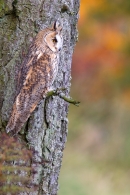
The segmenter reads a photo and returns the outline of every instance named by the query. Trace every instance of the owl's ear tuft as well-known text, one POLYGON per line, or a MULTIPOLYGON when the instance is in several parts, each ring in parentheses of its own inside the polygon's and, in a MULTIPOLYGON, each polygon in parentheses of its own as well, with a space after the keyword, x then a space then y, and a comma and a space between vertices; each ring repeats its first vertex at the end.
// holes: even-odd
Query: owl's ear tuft
POLYGON ((62 28, 60 24, 58 21, 55 21, 53 25, 53 29, 56 31, 61 31, 62 29, 62 28))

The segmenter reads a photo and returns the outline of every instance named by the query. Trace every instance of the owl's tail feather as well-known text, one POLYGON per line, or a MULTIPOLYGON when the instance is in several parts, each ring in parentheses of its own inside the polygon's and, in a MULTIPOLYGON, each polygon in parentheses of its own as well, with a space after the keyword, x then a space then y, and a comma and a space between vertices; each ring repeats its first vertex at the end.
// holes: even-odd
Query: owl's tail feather
MULTIPOLYGON (((16 106, 16 103, 14 103, 12 112, 8 123, 6 127, 6 131, 7 133, 11 132, 11 134, 15 134, 14 135, 18 133, 21 129, 29 117, 31 113, 30 110, 31 109, 21 110, 19 112, 16 106)), ((34 110, 36 106, 31 110, 32 111, 34 110)))
POLYGON ((7 125, 6 130, 7 133, 12 132, 11 134, 15 135, 16 134, 20 131, 23 125, 23 124, 20 120, 20 118, 15 119, 15 123, 14 125, 13 118, 11 117, 7 125))
POLYGON ((30 92, 33 94, 30 95, 29 91, 28 93, 28 89, 24 89, 24 87, 20 92, 16 98, 15 102, 14 103, 11 115, 8 123, 6 129, 6 133, 11 132, 11 134, 17 134, 21 129, 25 123, 28 119, 30 115, 35 109, 37 105, 40 101, 42 98, 41 92, 40 94, 38 90, 36 91, 35 89, 35 94, 34 96, 34 92, 30 92))
POLYGON ((29 117, 29 113, 25 113, 23 117, 23 114, 19 112, 18 112, 16 108, 16 104, 14 103, 12 112, 8 123, 6 128, 6 132, 8 133, 12 131, 12 133, 17 134, 21 129, 24 124, 28 118, 29 117))

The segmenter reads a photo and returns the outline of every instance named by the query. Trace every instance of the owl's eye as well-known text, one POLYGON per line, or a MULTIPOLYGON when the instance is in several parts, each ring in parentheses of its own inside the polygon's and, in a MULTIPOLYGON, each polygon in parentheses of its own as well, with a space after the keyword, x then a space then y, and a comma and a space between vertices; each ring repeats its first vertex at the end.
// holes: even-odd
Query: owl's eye
POLYGON ((57 43, 57 39, 55 38, 51 40, 53 40, 53 43, 57 43))

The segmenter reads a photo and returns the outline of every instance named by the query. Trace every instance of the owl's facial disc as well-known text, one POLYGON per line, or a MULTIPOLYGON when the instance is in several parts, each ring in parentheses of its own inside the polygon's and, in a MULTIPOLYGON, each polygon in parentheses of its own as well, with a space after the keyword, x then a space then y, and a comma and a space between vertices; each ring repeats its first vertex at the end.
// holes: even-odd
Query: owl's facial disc
POLYGON ((56 41, 56 46, 54 47, 56 47, 58 51, 60 51, 63 45, 63 40, 62 35, 61 37, 58 33, 56 36, 57 43, 56 41))
POLYGON ((63 44, 63 40, 62 36, 58 33, 54 32, 52 32, 48 33, 45 37, 45 41, 50 49, 54 52, 57 52, 61 50, 63 44))

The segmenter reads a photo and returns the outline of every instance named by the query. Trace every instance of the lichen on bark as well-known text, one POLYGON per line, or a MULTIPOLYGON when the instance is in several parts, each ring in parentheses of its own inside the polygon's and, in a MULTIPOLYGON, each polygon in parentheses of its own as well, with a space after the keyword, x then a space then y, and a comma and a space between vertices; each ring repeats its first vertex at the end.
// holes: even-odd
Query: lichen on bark
MULTIPOLYGON (((39 30, 45 27, 50 26, 58 19, 63 27, 63 36, 64 40, 63 45, 63 49, 61 53, 58 75, 56 80, 54 83, 54 88, 66 88, 65 94, 69 96, 71 77, 71 64, 73 51, 77 38, 77 25, 79 5, 79 0, 37 0, 20 0, 14 1, 10 0, 2 1, 0 3, 0 76, 0 128, 3 130, 9 118, 15 96, 15 92, 18 72, 22 61, 27 52, 28 47, 39 30)), ((57 96, 49 98, 46 102, 42 100, 30 118, 25 126, 24 133, 26 137, 26 142, 34 152, 32 162, 32 166, 36 171, 33 176, 33 183, 40 187, 29 194, 34 195, 56 195, 58 188, 58 180, 65 144, 67 138, 68 126, 68 121, 67 117, 68 111, 68 104, 62 99, 57 96)), ((20 194, 26 195, 26 191, 20 194)))

